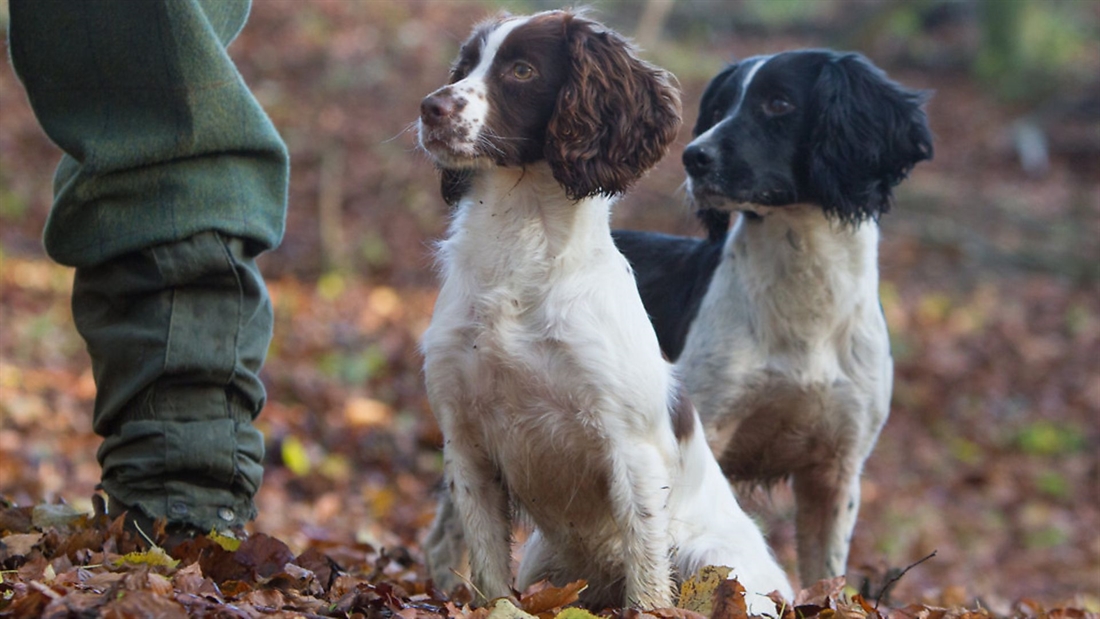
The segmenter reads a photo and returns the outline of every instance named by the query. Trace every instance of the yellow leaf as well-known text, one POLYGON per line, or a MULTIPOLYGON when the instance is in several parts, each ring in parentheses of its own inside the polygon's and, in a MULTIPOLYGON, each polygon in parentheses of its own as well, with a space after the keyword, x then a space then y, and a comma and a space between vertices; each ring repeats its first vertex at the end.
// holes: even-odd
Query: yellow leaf
POLYGON ((696 573, 686 580, 681 586, 678 607, 698 612, 709 617, 713 612, 716 591, 720 584, 728 578, 731 568, 719 566, 705 566, 696 573))
POLYGON ((119 558, 116 562, 116 566, 120 566, 124 563, 139 565, 148 565, 158 567, 163 567, 174 568, 178 565, 179 561, 170 557, 160 546, 155 546, 144 552, 131 552, 119 558))
POLYGON ((554 619, 599 619, 597 616, 586 610, 581 608, 572 607, 570 608, 566 608, 557 614, 554 619))
POLYGON ((281 454, 284 465, 293 473, 298 476, 305 476, 310 472, 311 466, 310 459, 302 442, 293 436, 289 436, 282 442, 281 454))
POLYGON ((222 534, 213 529, 207 535, 207 537, 229 552, 234 552, 238 550, 241 544, 241 540, 231 536, 222 534))

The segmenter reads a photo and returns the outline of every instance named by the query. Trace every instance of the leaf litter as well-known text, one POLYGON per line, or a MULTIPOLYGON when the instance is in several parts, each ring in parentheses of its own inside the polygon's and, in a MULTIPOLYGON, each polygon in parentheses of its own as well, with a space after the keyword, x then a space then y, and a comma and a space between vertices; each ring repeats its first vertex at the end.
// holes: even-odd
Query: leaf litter
MULTIPOLYGON (((71 509, 41 505, 34 508, 4 507, 0 516, 0 617, 99 617, 124 619, 146 617, 258 617, 262 616, 439 619, 747 619, 745 590, 724 567, 707 567, 683 583, 677 607, 643 611, 619 608, 587 609, 575 606, 586 584, 582 579, 559 587, 541 581, 510 599, 499 598, 482 607, 471 606, 472 596, 464 584, 451 593, 438 590, 425 576, 425 568, 402 553, 360 545, 341 554, 342 564, 322 547, 311 547, 296 556, 282 540, 257 532, 240 541, 215 534, 186 540, 168 552, 123 529, 123 520, 73 513, 71 509), (68 513, 66 518, 34 519, 32 513, 68 513)), ((775 596, 780 619, 838 618, 905 619, 947 619, 994 616, 984 608, 952 609, 913 604, 900 608, 879 607, 848 588, 843 577, 818 582, 787 601, 775 596)), ((1027 601, 1018 608, 1020 614, 1076 619, 1096 615, 1073 608, 1046 609, 1027 601)))

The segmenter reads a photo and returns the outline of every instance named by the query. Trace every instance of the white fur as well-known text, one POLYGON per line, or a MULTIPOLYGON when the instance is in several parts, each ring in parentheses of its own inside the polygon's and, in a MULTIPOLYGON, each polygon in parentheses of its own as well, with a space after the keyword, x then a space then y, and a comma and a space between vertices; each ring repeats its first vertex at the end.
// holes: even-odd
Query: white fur
POLYGON ((625 576, 625 603, 648 608, 671 606, 670 555, 679 574, 690 574, 706 564, 730 565, 751 594, 755 610, 774 609, 764 594, 776 589, 789 598, 793 593, 754 524, 741 511, 705 442, 697 420, 695 434, 681 446, 673 435, 668 404, 675 379, 660 352, 627 263, 612 243, 608 221, 610 201, 600 197, 569 203, 543 164, 522 171, 499 168, 478 177, 469 196, 461 201, 448 239, 439 246, 444 282, 424 344, 429 397, 445 436, 445 465, 470 548, 474 583, 489 598, 510 594, 509 507, 513 501, 538 528, 526 548, 517 583, 520 589, 542 578, 588 579, 593 599, 605 600, 625 576))
POLYGON ((859 502, 859 474, 888 415, 892 375, 888 336, 878 297, 878 224, 869 220, 853 228, 831 221, 815 204, 773 208, 755 207, 762 220, 742 217, 728 237, 722 261, 715 272, 678 362, 688 390, 702 416, 710 444, 726 467, 725 452, 735 459, 765 452, 783 469, 793 471, 801 577, 804 587, 821 578, 843 574, 859 502), (758 441, 747 433, 764 428, 783 427, 786 434, 761 431, 758 441), (797 441, 764 443, 765 439, 793 435, 797 441))

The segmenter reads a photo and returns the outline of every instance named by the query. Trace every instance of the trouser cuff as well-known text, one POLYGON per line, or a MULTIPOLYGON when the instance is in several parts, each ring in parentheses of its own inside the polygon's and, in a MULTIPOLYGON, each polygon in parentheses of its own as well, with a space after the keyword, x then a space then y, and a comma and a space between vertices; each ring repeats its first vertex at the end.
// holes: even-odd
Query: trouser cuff
POLYGON ((204 530, 239 527, 256 516, 253 498, 262 480, 263 439, 261 433, 247 421, 228 419, 182 422, 169 422, 147 419, 122 423, 117 433, 106 438, 98 453, 103 466, 102 486, 109 496, 153 518, 165 517, 170 523, 190 525, 204 530))

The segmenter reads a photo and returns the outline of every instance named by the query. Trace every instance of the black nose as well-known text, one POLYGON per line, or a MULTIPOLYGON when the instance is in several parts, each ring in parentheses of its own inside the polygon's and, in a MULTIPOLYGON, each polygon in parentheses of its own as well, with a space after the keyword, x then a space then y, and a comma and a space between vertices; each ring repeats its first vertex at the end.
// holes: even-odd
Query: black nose
POLYGON ((682 157, 683 164, 687 172, 692 176, 703 176, 710 172, 714 167, 717 156, 712 147, 706 144, 690 144, 684 151, 682 157))
POLYGON ((422 122, 430 126, 434 126, 439 124, 444 120, 462 108, 454 97, 437 94, 433 94, 423 99, 420 108, 422 122))

